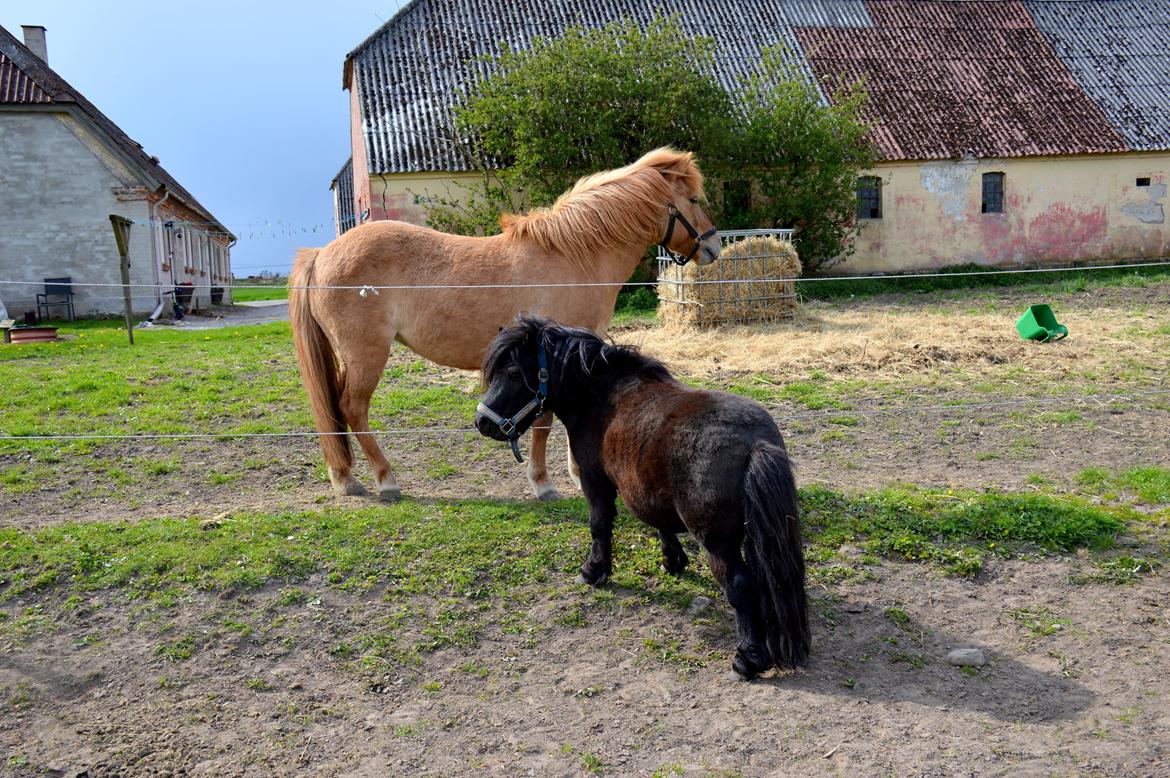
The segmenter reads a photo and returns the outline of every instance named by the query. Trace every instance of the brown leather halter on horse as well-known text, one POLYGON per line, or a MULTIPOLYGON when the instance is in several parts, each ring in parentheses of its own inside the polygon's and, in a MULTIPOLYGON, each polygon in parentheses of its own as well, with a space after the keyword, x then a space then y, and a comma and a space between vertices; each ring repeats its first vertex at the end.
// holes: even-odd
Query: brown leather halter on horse
MULTIPOLYGON (((631 165, 585 177, 548 208, 502 218, 503 233, 489 237, 455 236, 401 222, 381 221, 357 226, 323 248, 299 250, 290 279, 290 317, 298 359, 333 486, 341 494, 365 493, 353 474, 353 456, 346 430, 355 432, 371 467, 380 497, 397 500, 401 493, 389 463, 369 429, 369 405, 395 340, 426 359, 455 368, 476 370, 491 339, 520 314, 551 316, 564 324, 606 331, 621 284, 628 280, 647 247, 659 241, 687 259, 705 265, 717 259, 721 246, 714 226, 699 204, 703 179, 690 153, 664 148, 650 152, 631 165)), ((533 429, 528 478, 535 495, 546 500, 558 497, 547 472, 545 448, 553 415, 544 412, 533 429)))

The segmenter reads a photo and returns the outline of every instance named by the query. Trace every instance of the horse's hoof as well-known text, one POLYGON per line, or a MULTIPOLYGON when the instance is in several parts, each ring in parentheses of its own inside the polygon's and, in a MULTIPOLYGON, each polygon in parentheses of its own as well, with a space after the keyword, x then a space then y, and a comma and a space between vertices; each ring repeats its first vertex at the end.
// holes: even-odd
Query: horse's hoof
POLYGON ((402 493, 400 488, 396 486, 394 487, 385 488, 379 491, 378 499, 383 502, 392 503, 400 501, 402 498, 402 493))
POLYGON ((603 585, 608 579, 609 575, 603 575, 594 581, 589 580, 583 573, 579 573, 575 580, 575 583, 582 584, 587 584, 591 586, 596 587, 603 585))
POLYGON ((351 480, 340 486, 334 488, 338 493, 344 496, 363 496, 369 493, 363 485, 355 480, 351 480))
POLYGON ((537 495, 537 499, 543 501, 556 501, 562 499, 561 494, 553 487, 548 486, 541 488, 537 495))

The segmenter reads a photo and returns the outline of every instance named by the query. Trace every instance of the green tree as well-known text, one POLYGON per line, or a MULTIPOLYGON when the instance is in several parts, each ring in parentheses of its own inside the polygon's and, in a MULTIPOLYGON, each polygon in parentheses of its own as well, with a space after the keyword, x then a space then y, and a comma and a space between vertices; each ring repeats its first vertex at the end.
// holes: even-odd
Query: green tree
POLYGON ((498 57, 487 62, 486 74, 471 83, 454 111, 453 136, 473 138, 471 154, 482 177, 466 206, 458 206, 451 197, 426 199, 432 226, 464 232, 493 232, 501 210, 512 210, 522 203, 533 206, 548 205, 583 175, 628 164, 653 148, 669 145, 695 152, 701 159, 721 154, 732 113, 731 100, 713 76, 713 40, 687 36, 677 18, 659 16, 644 29, 628 19, 597 29, 570 27, 560 39, 535 38, 531 50, 505 49, 498 57))
POLYGON ((734 133, 736 140, 715 170, 730 182, 743 182, 750 191, 750 204, 741 209, 725 208, 720 223, 723 228, 764 227, 795 228, 798 248, 805 272, 815 272, 845 259, 853 250, 853 238, 856 233, 856 182, 859 173, 873 164, 875 157, 861 113, 866 96, 858 84, 843 90, 826 105, 814 79, 796 64, 796 58, 780 47, 764 51, 761 64, 742 94, 742 113, 734 133))
POLYGON ((670 145, 696 152, 708 180, 709 198, 720 226, 727 228, 769 226, 796 228, 801 261, 809 272, 825 267, 851 254, 857 174, 874 161, 860 113, 865 95, 858 89, 845 90, 826 106, 815 82, 779 49, 765 51, 759 70, 740 94, 730 95, 714 77, 714 42, 708 38, 689 38, 676 17, 658 17, 645 29, 626 19, 598 29, 571 27, 558 39, 537 38, 529 50, 508 50, 485 62, 484 75, 473 81, 454 110, 451 140, 470 138, 465 147, 482 177, 468 198, 421 197, 432 227, 465 234, 497 232, 500 212, 549 204, 583 174, 625 165, 657 146, 670 145))

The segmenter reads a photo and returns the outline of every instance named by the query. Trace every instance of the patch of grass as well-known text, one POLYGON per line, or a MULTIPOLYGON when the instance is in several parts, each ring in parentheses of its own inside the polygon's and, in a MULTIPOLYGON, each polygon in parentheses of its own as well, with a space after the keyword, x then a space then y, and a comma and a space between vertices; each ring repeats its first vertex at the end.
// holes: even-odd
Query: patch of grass
POLYGON ((886 619, 903 630, 909 630, 911 626, 912 621, 908 613, 900 607, 893 606, 885 609, 883 613, 886 619))
POLYGON ((1157 560, 1136 558, 1128 555, 1124 555, 1108 559, 1095 561, 1091 572, 1087 574, 1077 574, 1073 576, 1073 582, 1078 583, 1096 582, 1116 585, 1130 585, 1136 583, 1142 576, 1154 573, 1160 564, 1157 560))
POLYGON ((245 684, 246 688, 255 691, 268 691, 273 689, 273 686, 266 680, 258 677, 246 679, 245 684))
POLYGON ((1043 637, 1050 636, 1071 626, 1071 620, 1060 616, 1043 606, 1029 606, 1013 609, 1008 612, 1009 617, 1020 625, 1034 637, 1043 637))
POLYGON ((435 480, 446 478, 458 474, 461 470, 449 461, 441 460, 434 460, 427 469, 427 476, 435 480))
POLYGON ((186 661, 192 657, 196 649, 195 635, 189 634, 180 639, 172 642, 160 644, 155 650, 155 655, 160 656, 174 662, 186 661))
POLYGON ((939 269, 943 277, 907 278, 891 275, 876 279, 799 284, 798 289, 802 299, 823 299, 827 300, 878 295, 1003 288, 1014 288, 1020 291, 1040 294, 1069 293, 1111 286, 1143 288, 1150 283, 1170 280, 1170 273, 1164 267, 1058 272, 1047 272, 1032 274, 992 274, 993 268, 972 264, 965 264, 939 269), (974 275, 956 275, 960 273, 971 273, 974 275))
POLYGON ((159 460, 149 460, 144 464, 143 469, 147 475, 156 476, 166 475, 180 470, 180 464, 177 456, 159 460))
POLYGON ((598 774, 604 771, 608 766, 599 756, 590 752, 581 752, 582 764, 585 770, 592 774, 598 774))
POLYGON ((1006 554, 1034 551, 1058 553, 1082 548, 1107 549, 1125 524, 1116 510, 1089 504, 1082 500, 1039 494, 924 490, 909 488, 888 488, 852 497, 816 486, 802 490, 802 509, 807 535, 813 548, 821 545, 832 550, 860 540, 865 551, 905 559, 931 562, 956 575, 971 576, 981 571, 984 553, 1006 554))
POLYGON ((283 278, 269 280, 251 279, 234 279, 231 294, 232 300, 236 303, 256 301, 289 299, 289 290, 287 286, 287 279, 283 278))
POLYGON ((1100 467, 1087 468, 1077 475, 1075 481, 1082 492, 1095 495, 1107 499, 1115 499, 1120 491, 1134 496, 1143 503, 1157 505, 1170 504, 1170 469, 1159 466, 1140 466, 1116 473, 1100 467))

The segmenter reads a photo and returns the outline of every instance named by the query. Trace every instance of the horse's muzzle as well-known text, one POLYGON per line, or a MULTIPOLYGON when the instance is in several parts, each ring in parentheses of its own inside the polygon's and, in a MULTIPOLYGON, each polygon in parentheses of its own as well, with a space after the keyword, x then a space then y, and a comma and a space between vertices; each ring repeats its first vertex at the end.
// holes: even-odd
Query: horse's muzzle
POLYGON ((504 434, 499 425, 494 421, 477 412, 473 422, 476 429, 483 435, 492 439, 500 441, 508 441, 508 436, 504 434))
POLYGON ((696 254, 695 261, 696 265, 701 266, 709 265, 720 257, 721 249, 721 242, 717 233, 702 243, 700 250, 696 254))

